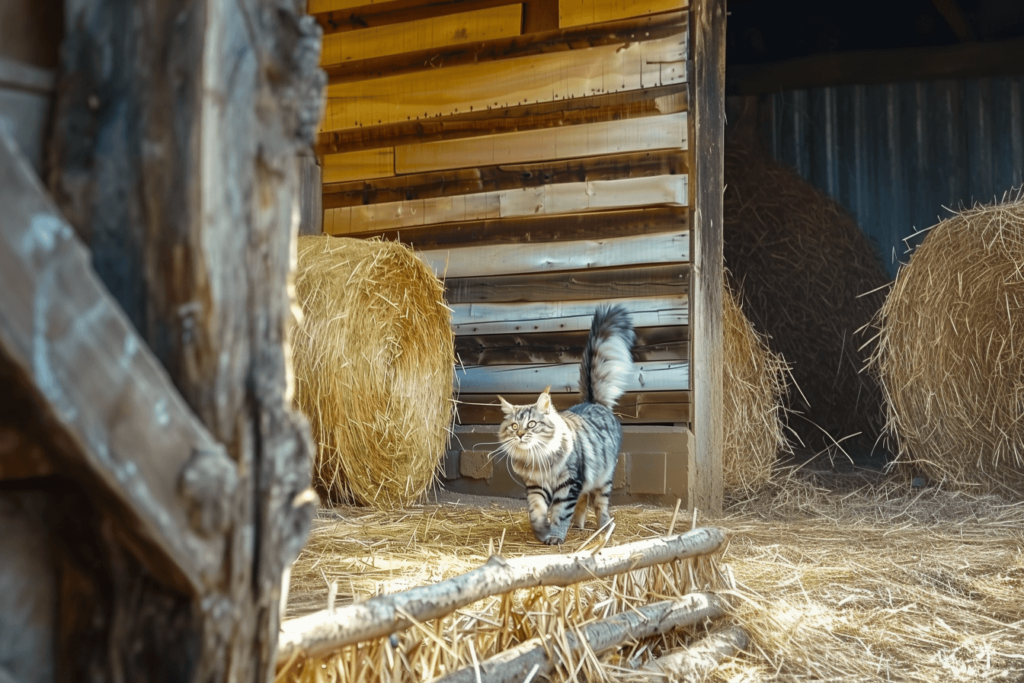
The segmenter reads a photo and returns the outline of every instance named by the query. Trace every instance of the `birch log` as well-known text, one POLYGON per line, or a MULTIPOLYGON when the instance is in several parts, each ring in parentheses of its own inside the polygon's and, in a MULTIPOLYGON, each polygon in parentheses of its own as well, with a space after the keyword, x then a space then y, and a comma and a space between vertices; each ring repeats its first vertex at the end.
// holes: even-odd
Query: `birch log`
MULTIPOLYGON (((668 632, 677 627, 695 625, 705 620, 720 618, 726 614, 725 601, 715 595, 704 593, 692 593, 678 600, 660 602, 616 615, 608 619, 594 622, 580 629, 578 634, 570 631, 565 634, 565 641, 575 658, 585 646, 598 655, 626 642, 668 632)), ((475 683, 483 679, 490 683, 518 683, 534 672, 531 679, 546 676, 552 672, 557 663, 550 658, 548 652, 557 652, 557 643, 533 639, 475 666, 470 666, 434 680, 434 683, 475 683)))
POLYGON ((519 589, 540 586, 564 586, 595 578, 601 578, 672 561, 712 553, 722 548, 727 534, 719 528, 699 528, 680 535, 654 538, 605 549, 596 554, 586 551, 571 554, 528 557, 507 560, 494 555, 481 567, 433 585, 417 587, 399 593, 377 597, 330 612, 326 610, 283 622, 278 649, 278 659, 283 662, 302 650, 309 656, 321 656, 346 645, 384 636, 412 625, 410 618, 420 622, 444 616, 464 606, 485 598, 519 589))
POLYGON ((645 671, 665 674, 669 680, 689 683, 702 680, 726 658, 734 656, 749 645, 749 635, 744 628, 734 625, 704 637, 690 646, 673 652, 650 662, 643 667, 645 671))

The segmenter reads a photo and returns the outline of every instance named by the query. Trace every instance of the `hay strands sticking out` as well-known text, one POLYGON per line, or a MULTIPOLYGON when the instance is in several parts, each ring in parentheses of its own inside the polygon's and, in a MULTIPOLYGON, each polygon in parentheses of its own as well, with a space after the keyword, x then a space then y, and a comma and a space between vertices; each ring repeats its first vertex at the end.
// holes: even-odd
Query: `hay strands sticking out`
MULTIPOLYGON (((576 633, 566 631, 563 645, 573 654, 580 654, 586 647, 596 656, 630 640, 636 640, 668 632, 674 628, 699 624, 706 620, 720 618, 726 614, 726 604, 723 598, 707 593, 691 593, 677 600, 664 601, 644 606, 586 625, 576 633)), ((551 673, 556 663, 549 654, 554 651, 555 638, 549 636, 548 643, 534 639, 493 657, 477 666, 469 666, 437 679, 433 683, 476 683, 486 677, 487 683, 518 683, 527 677, 546 676, 551 673)))
POLYGON ((360 603, 323 611, 283 622, 278 649, 278 661, 287 661, 299 651, 311 656, 322 656, 344 646, 387 635, 427 620, 445 616, 464 606, 485 598, 519 589, 543 586, 565 586, 592 579, 602 578, 673 561, 714 553, 726 543, 726 532, 717 528, 698 528, 680 535, 658 537, 594 551, 584 550, 577 553, 504 559, 495 554, 481 567, 432 585, 418 587, 390 595, 379 596, 360 603))
POLYGON ((670 681, 691 681, 702 680, 725 659, 734 656, 749 647, 750 637, 747 631, 742 626, 732 625, 708 635, 688 646, 672 652, 649 662, 643 667, 644 671, 667 676, 670 681))

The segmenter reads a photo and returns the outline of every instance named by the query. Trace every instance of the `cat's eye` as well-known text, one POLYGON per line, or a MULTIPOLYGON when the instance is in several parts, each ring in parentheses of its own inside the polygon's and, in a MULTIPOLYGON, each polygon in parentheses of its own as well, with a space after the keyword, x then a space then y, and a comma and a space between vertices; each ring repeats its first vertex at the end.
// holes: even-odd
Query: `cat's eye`
POLYGON ((517 430, 519 427, 517 423, 512 423, 510 427, 513 430, 517 430))
POLYGON ((527 426, 527 428, 531 429, 535 427, 536 426, 536 422, 534 421, 530 421, 527 426))

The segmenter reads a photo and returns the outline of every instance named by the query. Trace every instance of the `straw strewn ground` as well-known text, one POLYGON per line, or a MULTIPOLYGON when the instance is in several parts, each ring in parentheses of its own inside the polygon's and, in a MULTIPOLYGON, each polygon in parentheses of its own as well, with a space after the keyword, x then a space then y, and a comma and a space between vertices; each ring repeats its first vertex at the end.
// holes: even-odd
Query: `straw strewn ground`
MULTIPOLYGON (((749 627, 756 643, 751 652, 725 664, 713 677, 723 681, 946 681, 1021 680, 1024 666, 1024 505, 930 489, 920 490, 850 476, 826 481, 802 474, 713 520, 701 515, 701 524, 720 524, 734 533, 723 560, 680 565, 615 582, 590 582, 578 588, 522 591, 510 600, 482 601, 449 619, 401 634, 395 650, 382 640, 322 662, 294 662, 280 673, 280 680, 333 681, 421 680, 424 667, 471 663, 470 641, 478 657, 537 633, 561 633, 570 625, 690 589, 690 583, 725 590, 730 572, 737 582, 735 621, 749 627)), ((398 512, 373 512, 349 507, 321 511, 308 545, 293 568, 290 615, 325 607, 328 583, 338 582, 338 604, 445 578, 480 565, 494 548, 506 556, 556 552, 533 541, 523 509, 430 504, 398 512)), ((657 652, 686 642, 693 634, 675 634, 595 661, 585 660, 577 680, 635 678, 633 668, 657 652)), ((666 533, 673 522, 673 511, 632 506, 616 508, 615 544, 666 533)), ((563 551, 577 548, 588 536, 575 531, 563 551)), ((690 528, 689 516, 681 513, 674 523, 677 530, 690 528)), ((571 673, 563 672, 556 680, 571 680, 571 673)))

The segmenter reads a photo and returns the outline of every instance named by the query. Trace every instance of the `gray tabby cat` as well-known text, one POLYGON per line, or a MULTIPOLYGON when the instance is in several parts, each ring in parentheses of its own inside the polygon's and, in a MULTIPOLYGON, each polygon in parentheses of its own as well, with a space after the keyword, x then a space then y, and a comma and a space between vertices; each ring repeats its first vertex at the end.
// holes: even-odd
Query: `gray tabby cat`
POLYGON ((587 508, 586 497, 590 497, 600 527, 609 521, 609 500, 623 429, 611 410, 621 395, 632 367, 632 348, 636 339, 629 314, 622 306, 599 308, 595 313, 580 367, 580 390, 583 401, 565 411, 557 411, 552 405, 548 386, 534 404, 516 407, 499 397, 505 417, 499 429, 499 437, 515 472, 527 486, 529 518, 537 539, 548 544, 563 544, 571 522, 584 529, 587 508))

